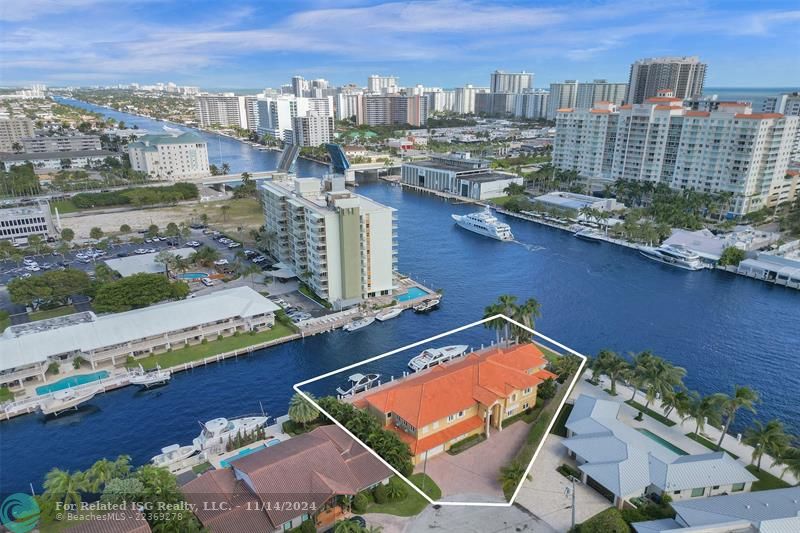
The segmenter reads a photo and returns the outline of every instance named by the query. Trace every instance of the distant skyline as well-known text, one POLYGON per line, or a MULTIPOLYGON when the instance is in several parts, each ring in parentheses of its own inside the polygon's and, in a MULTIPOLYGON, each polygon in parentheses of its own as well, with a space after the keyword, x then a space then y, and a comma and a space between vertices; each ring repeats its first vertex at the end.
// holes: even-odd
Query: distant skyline
POLYGON ((121 0, 111 3, 94 0, 28 0, 24 2, 4 2, 0 16, 0 85, 106 85, 171 81, 181 85, 239 88, 277 87, 290 81, 291 75, 329 79, 335 86, 351 82, 364 86, 369 74, 398 75, 402 85, 454 87, 469 83, 486 87, 493 69, 534 72, 534 85, 541 88, 565 79, 627 81, 630 64, 638 58, 667 55, 696 55, 709 65, 706 87, 800 87, 800 54, 790 45, 800 21, 800 9, 794 0, 762 2, 722 1, 625 2, 621 1, 507 2, 440 0, 401 2, 345 0, 243 2, 143 0, 121 0))

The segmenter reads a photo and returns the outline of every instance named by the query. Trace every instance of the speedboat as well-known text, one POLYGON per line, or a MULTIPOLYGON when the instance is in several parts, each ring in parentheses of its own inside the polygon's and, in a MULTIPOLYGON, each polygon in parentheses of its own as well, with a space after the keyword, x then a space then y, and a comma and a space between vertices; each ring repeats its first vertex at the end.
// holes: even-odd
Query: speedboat
POLYGON ((268 420, 268 416, 256 416, 254 417, 245 417, 229 420, 225 418, 216 418, 209 421, 202 425, 203 429, 198 437, 193 440, 193 447, 200 452, 211 448, 222 447, 222 452, 229 441, 239 435, 243 436, 252 432, 264 426, 268 420))
POLYGON ((344 389, 340 387, 336 389, 338 394, 342 396, 348 396, 368 390, 372 385, 380 379, 381 375, 379 374, 365 374, 356 373, 348 377, 350 388, 344 389))
POLYGON ((350 332, 355 331, 361 329, 370 325, 375 321, 375 317, 365 317, 349 323, 343 327, 343 330, 350 332))
POLYGON ((439 348, 430 348, 425 350, 410 360, 408 366, 414 371, 419 371, 462 356, 466 353, 469 348, 467 345, 452 345, 439 348))
POLYGON ((129 380, 130 384, 137 385, 147 388, 153 386, 167 383, 171 378, 171 372, 168 370, 162 370, 158 365, 155 370, 145 371, 140 363, 138 370, 132 371, 129 375, 129 380))
POLYGON ((418 304, 413 307, 414 312, 419 313, 426 313, 436 308, 440 303, 440 299, 432 299, 418 304))
POLYGON ((604 240, 601 233, 593 229, 589 228, 584 228, 574 233, 573 236, 584 241, 596 243, 600 243, 604 240))
POLYGON ((181 446, 177 444, 174 444, 161 449, 161 453, 153 457, 151 461, 155 466, 166 467, 181 461, 195 454, 197 450, 194 445, 181 446))
POLYGON ((377 320, 382 322, 395 318, 401 314, 403 310, 402 308, 395 308, 379 314, 375 317, 377 320))
POLYGON ((503 241, 512 241, 514 237, 508 224, 499 221, 488 206, 483 211, 466 215, 460 215, 452 214, 451 216, 459 226, 470 231, 495 239, 503 241))
POLYGON ((705 268, 700 256, 695 252, 681 245, 662 245, 656 248, 650 247, 641 247, 640 252, 643 256, 656 261, 680 268, 693 271, 705 268))
POLYGON ((57 416, 62 413, 69 410, 77 410, 79 405, 93 398, 97 393, 97 389, 91 389, 79 392, 72 388, 53 392, 50 399, 40 405, 39 408, 44 415, 52 415, 57 416))

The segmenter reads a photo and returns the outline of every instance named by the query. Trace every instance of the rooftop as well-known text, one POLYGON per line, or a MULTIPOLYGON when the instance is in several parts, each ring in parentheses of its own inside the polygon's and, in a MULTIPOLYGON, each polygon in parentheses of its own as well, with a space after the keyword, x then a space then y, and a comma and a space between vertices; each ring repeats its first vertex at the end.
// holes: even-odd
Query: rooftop
MULTIPOLYGON (((132 255, 127 257, 106 259, 105 262, 109 268, 118 272, 121 276, 126 277, 138 273, 164 273, 164 265, 154 261, 160 252, 151 253, 132 255)), ((194 253, 194 248, 181 248, 170 252, 183 258, 187 258, 194 253)))
POLYGON ((185 132, 179 135, 161 134, 152 134, 144 135, 128 145, 129 148, 137 148, 147 150, 155 151, 159 145, 174 144, 206 144, 205 140, 194 132, 185 132))
POLYGON ((0 153, 0 161, 27 161, 53 159, 67 159, 87 157, 119 157, 121 153, 104 150, 82 150, 80 151, 66 151, 48 152, 26 153, 0 153))
POLYGON ((249 287, 244 286, 219 291, 195 298, 164 303, 120 313, 97 316, 92 313, 92 320, 53 326, 47 320, 40 330, 18 335, 12 327, 0 334, 0 372, 47 361, 50 356, 81 351, 86 352, 197 326, 235 317, 249 317, 277 311, 278 306, 249 287))

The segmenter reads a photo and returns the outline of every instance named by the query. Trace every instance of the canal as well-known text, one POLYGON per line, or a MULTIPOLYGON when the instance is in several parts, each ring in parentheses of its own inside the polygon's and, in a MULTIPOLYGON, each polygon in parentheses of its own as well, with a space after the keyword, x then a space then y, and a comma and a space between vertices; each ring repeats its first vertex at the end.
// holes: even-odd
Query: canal
MULTIPOLYGON (((481 318, 485 307, 503 293, 539 299, 543 314, 536 329, 588 355, 606 348, 625 354, 648 349, 687 369, 686 386, 704 393, 729 392, 735 384, 753 386, 762 396, 757 417, 766 420, 774 417, 783 420, 793 433, 800 433, 800 301, 798 292, 722 272, 710 271, 688 272, 652 262, 623 247, 583 242, 561 231, 506 217, 519 243, 500 243, 462 230, 453 224, 450 213, 466 213, 474 209, 376 182, 358 186, 358 192, 398 209, 400 271, 445 292, 441 309, 425 316, 406 312, 401 317, 351 333, 339 331, 267 349, 251 356, 180 373, 164 388, 143 392, 128 388, 97 396, 80 412, 49 421, 36 414, 0 423, 0 486, 5 493, 39 487, 46 472, 53 467, 72 469, 85 468, 98 458, 129 454, 136 465, 145 462, 164 446, 174 443, 188 444, 200 430, 198 422, 221 416, 232 417, 259 411, 262 405, 272 416, 285 413, 294 383, 481 318)), ((159 124, 131 115, 107 113, 153 132, 159 124)), ((221 155, 232 163, 234 153, 256 151, 247 145, 226 140, 237 145, 221 155)), ((259 152, 243 154, 241 162, 268 165, 259 152)), ((735 429, 742 431, 750 419, 740 414, 735 429)), ((401 367, 377 368, 381 372, 398 373, 401 367)))

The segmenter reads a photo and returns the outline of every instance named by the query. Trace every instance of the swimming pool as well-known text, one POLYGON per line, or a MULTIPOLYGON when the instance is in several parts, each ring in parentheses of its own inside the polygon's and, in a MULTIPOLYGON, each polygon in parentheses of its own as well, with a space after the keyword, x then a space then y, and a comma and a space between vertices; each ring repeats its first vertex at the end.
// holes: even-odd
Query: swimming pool
POLYGON ((673 452, 679 455, 689 455, 688 453, 652 432, 644 428, 636 428, 638 432, 639 432, 673 452))
POLYGON ((415 286, 411 288, 405 293, 396 297, 397 302, 402 302, 410 300, 424 296, 429 293, 415 286))
POLYGON ((106 378, 110 375, 108 371, 99 371, 89 374, 83 374, 62 379, 54 383, 42 386, 36 388, 37 395, 44 395, 53 392, 69 388, 106 378))
POLYGON ((231 462, 236 460, 247 456, 251 454, 262 450, 268 447, 273 446, 282 442, 278 439, 273 439, 264 444, 263 444, 254 448, 246 449, 242 450, 236 455, 220 461, 220 465, 224 468, 227 468, 231 466, 231 462))
POLYGON ((182 273, 178 275, 179 278, 184 279, 196 280, 208 277, 208 274, 203 272, 185 272, 187 273, 182 273))

